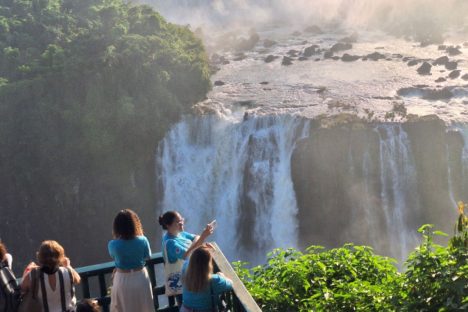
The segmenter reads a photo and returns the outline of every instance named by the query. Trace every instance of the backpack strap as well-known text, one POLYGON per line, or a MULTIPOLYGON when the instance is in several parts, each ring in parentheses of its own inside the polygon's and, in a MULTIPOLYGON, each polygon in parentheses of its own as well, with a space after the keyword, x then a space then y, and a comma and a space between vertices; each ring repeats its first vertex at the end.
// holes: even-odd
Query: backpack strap
POLYGON ((49 312, 46 289, 45 284, 44 277, 44 273, 41 269, 39 278, 40 277, 41 288, 43 307, 43 312, 49 312))
POLYGON ((71 298, 73 299, 75 295, 75 292, 73 280, 73 275, 71 269, 68 267, 65 268, 67 269, 70 279, 70 288, 71 298))
POLYGON ((37 269, 32 269, 30 272, 30 282, 31 284, 30 291, 32 291, 32 295, 33 299, 37 299, 38 291, 37 274, 37 269))
POLYGON ((60 288, 60 293, 61 301, 62 311, 67 311, 66 309, 66 305, 65 300, 66 302, 65 294, 64 279, 62 270, 59 267, 58 274, 59 272, 60 288))

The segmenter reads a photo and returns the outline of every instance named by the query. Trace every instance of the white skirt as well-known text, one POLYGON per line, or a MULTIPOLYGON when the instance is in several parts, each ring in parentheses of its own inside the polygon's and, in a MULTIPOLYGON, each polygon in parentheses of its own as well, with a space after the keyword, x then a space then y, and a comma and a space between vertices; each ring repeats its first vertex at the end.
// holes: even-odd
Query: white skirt
POLYGON ((110 312, 155 312, 151 283, 146 268, 142 270, 135 272, 130 272, 126 273, 116 272, 113 279, 113 285, 111 291, 111 295, 110 312))

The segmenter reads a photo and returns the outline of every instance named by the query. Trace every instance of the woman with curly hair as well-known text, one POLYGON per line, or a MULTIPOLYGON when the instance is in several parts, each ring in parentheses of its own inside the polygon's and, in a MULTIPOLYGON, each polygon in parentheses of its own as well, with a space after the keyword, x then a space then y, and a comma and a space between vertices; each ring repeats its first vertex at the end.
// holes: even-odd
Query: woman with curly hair
POLYGON ((64 248, 58 242, 51 240, 47 240, 42 243, 37 254, 37 258, 38 264, 31 262, 27 267, 24 273, 21 288, 24 293, 29 292, 33 281, 38 285, 37 290, 37 297, 41 302, 44 311, 54 312, 73 311, 76 303, 76 299, 73 286, 80 283, 80 276, 71 266, 70 261, 65 255, 64 248))
POLYGON ((116 268, 113 280, 113 284, 111 292, 111 312, 155 312, 154 308, 152 288, 148 273, 145 267, 146 260, 150 258, 151 252, 150 245, 147 238, 144 235, 142 226, 138 215, 133 211, 129 209, 124 209, 118 213, 114 220, 113 227, 113 233, 114 239, 109 242, 108 249, 110 256, 114 259, 116 268))

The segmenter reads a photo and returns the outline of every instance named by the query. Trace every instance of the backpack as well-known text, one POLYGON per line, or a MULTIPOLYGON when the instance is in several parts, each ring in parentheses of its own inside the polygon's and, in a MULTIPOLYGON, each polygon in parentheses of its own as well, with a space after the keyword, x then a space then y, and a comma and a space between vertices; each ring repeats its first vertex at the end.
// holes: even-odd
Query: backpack
POLYGON ((15 277, 13 273, 6 263, 1 262, 0 265, 0 311, 5 312, 17 312, 20 301, 21 295, 20 288, 15 277))

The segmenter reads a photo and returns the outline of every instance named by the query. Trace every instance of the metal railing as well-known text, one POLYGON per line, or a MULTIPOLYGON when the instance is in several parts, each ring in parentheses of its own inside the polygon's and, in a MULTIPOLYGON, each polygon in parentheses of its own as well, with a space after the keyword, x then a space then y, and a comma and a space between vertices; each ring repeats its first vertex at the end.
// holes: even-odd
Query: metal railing
MULTIPOLYGON (((86 298, 95 298, 103 308, 103 311, 108 312, 110 303, 110 295, 111 277, 115 267, 114 261, 100 264, 77 268, 77 270, 81 277, 81 297, 86 298), (91 286, 97 286, 97 290, 91 286)), ((222 252, 216 244, 212 243, 214 247, 213 257, 217 271, 221 271, 227 277, 233 281, 233 290, 222 295, 223 298, 227 305, 227 309, 232 312, 259 312, 261 310, 236 274, 228 261, 222 252)), ((156 266, 163 266, 164 262, 162 252, 152 254, 150 259, 146 263, 146 267, 153 287, 154 303, 156 311, 167 312, 174 312, 178 311, 174 297, 165 297, 164 281, 157 281, 156 276, 156 266)))

